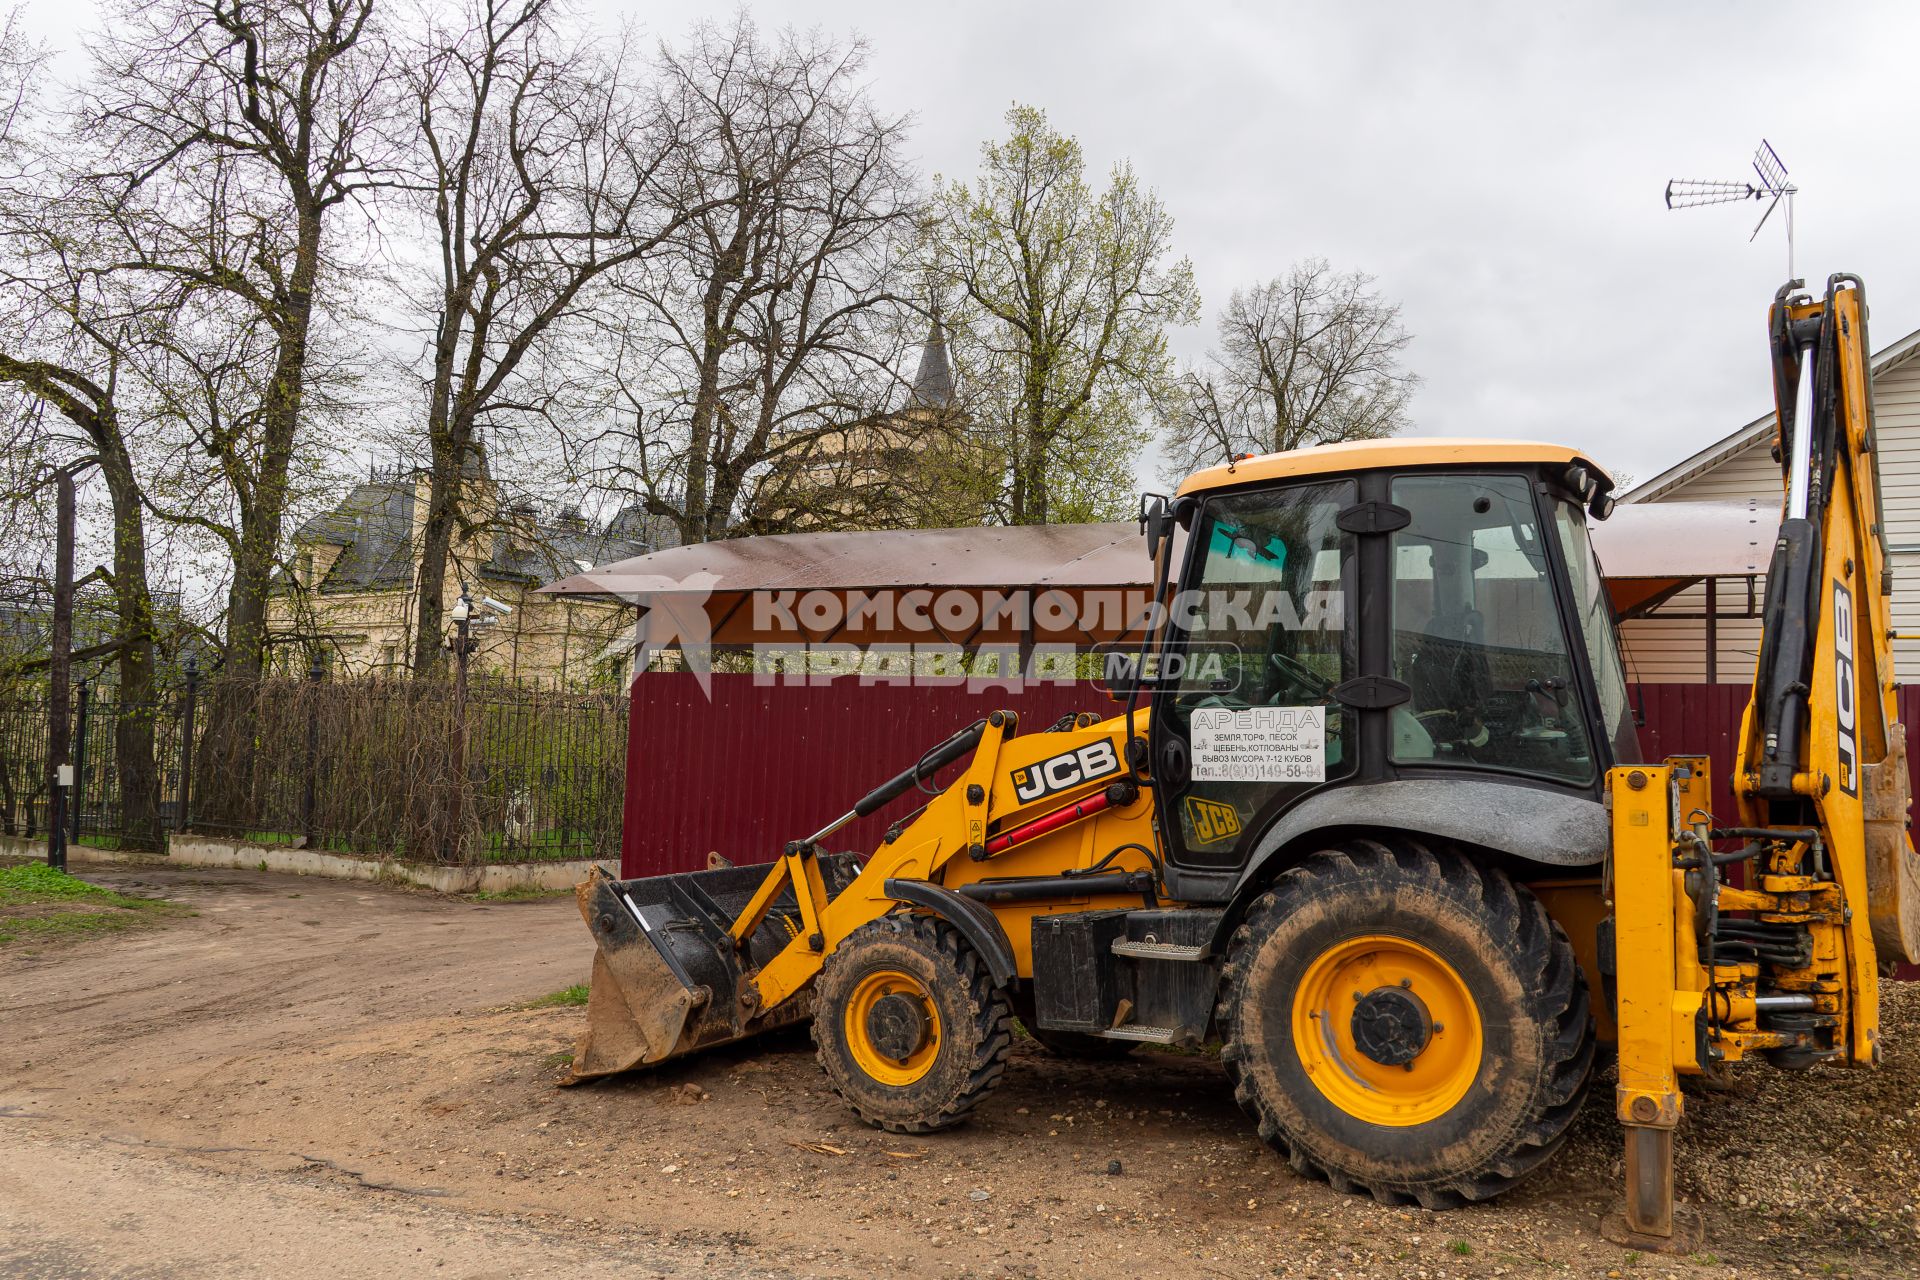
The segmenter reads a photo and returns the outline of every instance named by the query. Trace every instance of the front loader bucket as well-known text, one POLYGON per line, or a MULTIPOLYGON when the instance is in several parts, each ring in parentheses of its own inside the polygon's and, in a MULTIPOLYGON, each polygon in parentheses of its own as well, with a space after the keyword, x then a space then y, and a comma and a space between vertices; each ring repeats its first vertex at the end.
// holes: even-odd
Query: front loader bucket
MULTIPOLYGON (((577 1042, 569 1083, 609 1075, 805 1020, 810 1014, 810 1000, 794 998, 769 1011, 758 1011, 749 977, 790 942, 800 926, 791 888, 781 893, 742 951, 734 947, 729 928, 772 868, 762 864, 618 881, 597 868, 575 890, 581 913, 597 944, 588 1009, 588 1027, 577 1042)), ((830 894, 837 894, 859 873, 852 854, 822 854, 818 860, 830 894)))

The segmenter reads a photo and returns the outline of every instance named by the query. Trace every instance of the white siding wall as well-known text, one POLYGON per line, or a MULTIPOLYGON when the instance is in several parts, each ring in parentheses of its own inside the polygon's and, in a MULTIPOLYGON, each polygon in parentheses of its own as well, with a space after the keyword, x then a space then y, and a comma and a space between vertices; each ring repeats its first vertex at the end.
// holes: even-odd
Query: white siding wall
MULTIPOLYGON (((1894 578, 1893 619, 1898 631, 1920 633, 1920 359, 1909 360, 1876 379, 1875 393, 1881 472, 1894 578)), ((1653 616, 1623 623, 1621 633, 1632 680, 1696 683, 1706 681, 1705 622, 1698 618, 1661 618, 1661 614, 1699 615, 1704 612, 1705 588, 1697 585, 1662 606, 1653 616)), ((1711 469, 1658 496, 1654 501, 1706 501, 1755 497, 1778 503, 1782 489, 1778 467, 1770 457, 1771 434, 1722 460, 1711 469)), ((1759 639, 1757 622, 1727 615, 1746 612, 1745 580, 1723 580, 1720 585, 1716 678, 1723 683, 1745 684, 1751 681, 1759 639)), ((1920 682, 1920 642, 1895 642, 1897 676, 1904 683, 1920 682)))

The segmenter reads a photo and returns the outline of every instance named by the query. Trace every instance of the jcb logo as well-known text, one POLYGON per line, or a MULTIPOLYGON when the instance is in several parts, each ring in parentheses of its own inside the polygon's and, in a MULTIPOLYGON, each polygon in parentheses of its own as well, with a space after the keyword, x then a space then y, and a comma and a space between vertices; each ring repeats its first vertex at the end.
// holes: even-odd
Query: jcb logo
POLYGON ((1104 739, 1049 758, 1026 768, 1013 770, 1012 777, 1016 798, 1024 804, 1072 787, 1120 772, 1122 767, 1111 740, 1104 739))
POLYGON ((1185 801, 1196 845, 1206 845, 1224 842, 1240 835, 1242 828, 1237 810, 1231 805, 1216 801, 1190 796, 1185 801))
POLYGON ((1857 796, 1856 693, 1854 650, 1854 621, 1850 592, 1836 579, 1833 584, 1835 671, 1835 691, 1838 765, 1841 787, 1848 796, 1857 796))

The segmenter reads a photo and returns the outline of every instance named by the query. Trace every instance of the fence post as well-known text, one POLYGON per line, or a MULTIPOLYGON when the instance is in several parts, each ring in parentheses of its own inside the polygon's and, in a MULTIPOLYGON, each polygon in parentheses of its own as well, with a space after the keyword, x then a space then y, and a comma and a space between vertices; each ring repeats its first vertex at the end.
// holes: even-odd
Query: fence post
POLYGON ((319 686, 325 674, 320 653, 316 648, 308 673, 309 685, 302 808, 303 847, 313 849, 316 843, 316 781, 319 735, 319 686))
POLYGON ((75 779, 70 799, 71 812, 70 842, 77 844, 81 838, 87 765, 87 730, 89 718, 90 694, 87 678, 82 677, 76 681, 76 719, 73 752, 75 779))
POLYGON ((195 722, 198 682, 198 672, 196 658, 189 653, 185 661, 185 679, 181 720, 181 745, 177 811, 174 829, 184 831, 190 824, 195 722))

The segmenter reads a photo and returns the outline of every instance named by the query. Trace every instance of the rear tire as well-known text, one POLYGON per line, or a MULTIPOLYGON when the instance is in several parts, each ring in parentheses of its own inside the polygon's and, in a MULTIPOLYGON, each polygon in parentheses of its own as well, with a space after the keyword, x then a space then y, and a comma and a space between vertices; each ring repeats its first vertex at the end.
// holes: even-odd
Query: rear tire
POLYGON ((926 1133, 960 1124, 1000 1081, 1012 1042, 1012 1013, 1005 991, 994 984, 988 968, 964 937, 948 923, 934 917, 894 914, 860 928, 842 942, 827 959, 815 986, 813 1036, 819 1062, 835 1092, 867 1123, 895 1133, 926 1133))
POLYGON ((1536 899, 1502 873, 1405 837, 1354 841, 1314 855, 1288 871, 1254 904, 1232 939, 1217 1016, 1224 1040, 1222 1056, 1240 1104, 1296 1171, 1387 1202, 1438 1209, 1490 1198, 1508 1189, 1557 1150, 1588 1093, 1595 1048, 1588 994, 1570 944, 1536 899))

